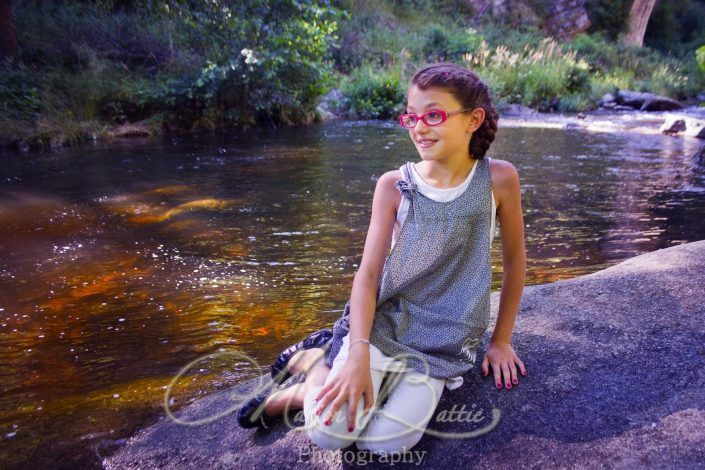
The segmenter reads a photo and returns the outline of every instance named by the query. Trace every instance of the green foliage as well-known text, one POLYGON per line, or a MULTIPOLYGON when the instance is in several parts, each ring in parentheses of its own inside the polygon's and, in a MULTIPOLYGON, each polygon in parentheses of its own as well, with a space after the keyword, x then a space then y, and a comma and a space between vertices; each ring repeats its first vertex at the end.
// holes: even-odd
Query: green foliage
POLYGON ((705 2, 701 0, 670 0, 668 1, 657 1, 649 21, 645 36, 645 45, 660 51, 679 57, 685 57, 691 55, 693 50, 705 42, 705 2))
POLYGON ((4 62, 0 62, 0 114, 8 119, 21 120, 32 119, 35 113, 41 112, 42 107, 42 101, 33 74, 23 64, 17 67, 13 67, 8 63, 4 62))
POLYGON ((343 82, 342 90, 347 99, 347 106, 348 112, 353 118, 370 119, 380 119, 391 118, 399 114, 405 105, 406 85, 401 78, 401 72, 397 70, 379 70, 367 65, 353 71, 355 72, 343 82))
POLYGON ((474 69, 489 83, 494 95, 504 102, 516 103, 548 110, 557 99, 565 95, 584 93, 588 86, 588 64, 582 60, 578 59, 575 51, 564 51, 562 46, 551 38, 546 38, 534 48, 526 46, 521 51, 514 51, 503 45, 492 49, 485 41, 473 53, 466 56, 467 65, 474 69))
MULTIPOLYGON (((100 134, 101 125, 139 121, 184 130, 243 124, 307 123, 314 119, 317 100, 341 77, 344 97, 335 108, 359 118, 391 118, 403 110, 407 83, 414 71, 426 63, 445 60, 475 68, 490 86, 497 101, 565 111, 590 109, 603 93, 624 89, 654 92, 681 99, 697 95, 705 89, 705 43, 705 2, 699 0, 658 1, 647 31, 646 44, 655 47, 627 48, 616 41, 623 32, 631 0, 586 0, 592 26, 590 32, 563 44, 547 39, 531 18, 523 20, 506 17, 498 24, 487 18, 480 24, 472 15, 473 2, 454 0, 215 0, 206 1, 98 0, 83 2, 51 0, 13 3, 21 56, 18 64, 0 63, 0 112, 4 134, 11 128, 25 136, 26 130, 35 127, 40 144, 63 134, 72 142, 82 133, 100 134)), ((526 4, 540 16, 547 13, 548 0, 527 0, 526 4)))
POLYGON ((337 21, 344 15, 324 0, 253 0, 193 2, 183 0, 118 2, 104 0, 90 3, 48 1, 19 3, 15 13, 21 48, 21 62, 32 67, 32 71, 0 69, 2 106, 14 110, 17 117, 31 120, 39 109, 49 116, 69 111, 78 120, 98 119, 111 124, 140 120, 159 113, 170 128, 187 129, 204 117, 218 126, 246 123, 309 122, 315 117, 315 100, 331 86, 332 64, 328 50, 334 44, 337 21))
POLYGON ((703 72, 705 72, 705 45, 703 45, 698 48, 695 53, 696 58, 698 65, 703 72))
POLYGON ((458 62, 462 60, 464 54, 472 50, 480 44, 483 38, 473 30, 457 30, 439 25, 439 24, 432 23, 428 25, 424 34, 425 40, 421 50, 423 57, 427 62, 440 61, 447 61, 458 62))

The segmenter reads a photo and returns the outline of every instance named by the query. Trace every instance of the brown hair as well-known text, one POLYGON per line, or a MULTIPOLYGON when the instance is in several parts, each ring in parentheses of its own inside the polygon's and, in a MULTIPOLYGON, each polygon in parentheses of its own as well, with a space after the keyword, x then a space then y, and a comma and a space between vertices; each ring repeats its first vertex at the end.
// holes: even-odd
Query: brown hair
POLYGON ((433 87, 441 88, 450 93, 461 103, 463 108, 483 108, 485 112, 485 120, 479 128, 473 133, 469 147, 472 158, 483 159, 495 137, 499 116, 492 103, 488 86, 475 72, 455 64, 447 62, 441 62, 424 67, 415 73, 411 80, 411 86, 416 85, 419 89, 424 90, 433 87))

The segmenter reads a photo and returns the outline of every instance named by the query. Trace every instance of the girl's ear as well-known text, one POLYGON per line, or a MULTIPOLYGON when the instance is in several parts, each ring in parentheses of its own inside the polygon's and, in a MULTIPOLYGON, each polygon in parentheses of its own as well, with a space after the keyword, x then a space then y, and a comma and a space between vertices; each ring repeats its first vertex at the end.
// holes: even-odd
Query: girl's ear
POLYGON ((468 133, 474 133, 477 129, 481 127, 485 119, 485 111, 482 107, 478 107, 473 110, 468 116, 466 128, 468 133))

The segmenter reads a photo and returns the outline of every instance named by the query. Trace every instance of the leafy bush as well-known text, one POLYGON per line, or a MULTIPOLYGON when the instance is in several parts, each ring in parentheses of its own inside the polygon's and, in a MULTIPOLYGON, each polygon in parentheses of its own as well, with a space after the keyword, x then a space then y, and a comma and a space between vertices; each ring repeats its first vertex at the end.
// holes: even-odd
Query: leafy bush
POLYGON ((478 46, 481 42, 483 38, 472 29, 456 31, 452 28, 446 27, 436 24, 430 24, 423 35, 426 39, 422 47, 423 59, 428 62, 441 61, 449 61, 456 62, 461 61, 464 55, 478 46))
POLYGON ((391 118, 399 114, 405 105, 406 91, 406 84, 402 83, 400 70, 376 70, 369 64, 354 71, 352 75, 345 80, 342 86, 342 90, 348 101, 348 112, 352 118, 373 119, 380 119, 391 118))
POLYGON ((704 73, 705 71, 705 45, 703 45, 696 50, 695 54, 698 65, 704 73))
POLYGON ((488 83, 492 89, 494 95, 502 101, 537 107, 544 110, 551 108, 551 103, 560 97, 566 95, 585 92, 588 87, 588 63, 578 58, 575 51, 563 51, 562 46, 551 38, 545 38, 534 48, 526 46, 519 52, 514 52, 506 46, 498 46, 492 50, 484 40, 474 53, 470 53, 465 56, 466 64, 478 72, 488 83))

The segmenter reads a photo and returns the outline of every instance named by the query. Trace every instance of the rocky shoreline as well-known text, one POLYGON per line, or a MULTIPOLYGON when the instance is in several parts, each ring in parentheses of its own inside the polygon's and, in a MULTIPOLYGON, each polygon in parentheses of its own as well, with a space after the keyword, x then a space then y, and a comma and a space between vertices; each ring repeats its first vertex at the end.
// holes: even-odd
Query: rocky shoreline
MULTIPOLYGON (((664 96, 627 90, 619 90, 615 95, 605 94, 599 102, 596 110, 582 113, 544 113, 517 104, 499 106, 500 126, 578 129, 597 132, 631 132, 655 134, 662 133, 674 136, 684 136, 705 139, 705 107, 694 105, 688 106, 664 96)), ((18 135, 4 135, 0 142, 0 152, 7 148, 22 152, 44 148, 57 149, 91 141, 153 137, 170 133, 168 130, 160 129, 156 122, 149 120, 127 123, 111 127, 89 126, 80 123, 72 126, 82 128, 72 130, 73 134, 51 131, 21 131, 30 135, 22 137, 18 135)), ((316 120, 322 122, 349 118, 338 112, 336 104, 344 98, 340 90, 334 89, 324 95, 316 109, 316 120)), ((216 128, 211 124, 197 126, 192 132, 213 132, 216 128)), ((705 102, 705 95, 699 95, 698 102, 705 102)))
MULTIPOLYGON (((510 390, 496 390, 491 377, 482 377, 478 366, 465 376, 465 384, 456 391, 445 391, 429 427, 430 432, 395 466, 436 468, 455 464, 473 468, 502 468, 508 465, 530 468, 579 466, 583 468, 698 467, 705 465, 705 367, 705 305, 702 301, 702 286, 705 282, 705 240, 645 253, 598 272, 568 280, 525 288, 512 342, 529 374, 510 390), (462 419, 461 411, 471 411, 479 420, 462 419)), ((324 451, 313 447, 292 413, 292 428, 282 422, 271 429, 255 431, 240 429, 233 413, 199 426, 184 426, 165 418, 134 435, 102 461, 105 469, 153 468, 343 468, 362 464, 386 468, 390 464, 356 450, 355 445, 342 451, 324 451)), ((250 382, 199 400, 176 413, 180 420, 194 420, 215 415, 233 405, 233 393, 253 388, 250 382)), ((496 320, 499 292, 492 294, 492 322, 496 320)), ((491 326, 479 349, 485 351, 491 326)))

